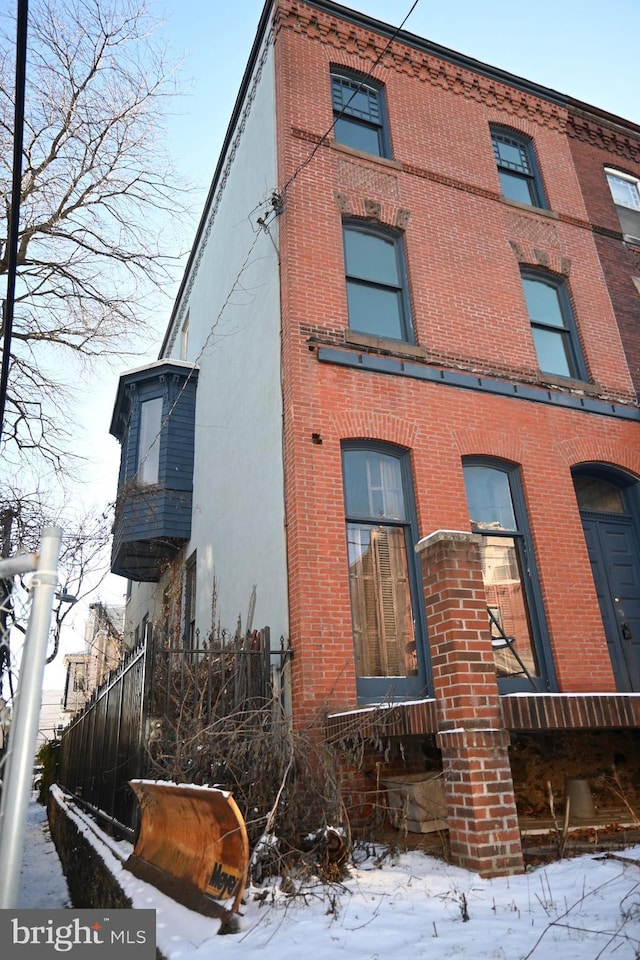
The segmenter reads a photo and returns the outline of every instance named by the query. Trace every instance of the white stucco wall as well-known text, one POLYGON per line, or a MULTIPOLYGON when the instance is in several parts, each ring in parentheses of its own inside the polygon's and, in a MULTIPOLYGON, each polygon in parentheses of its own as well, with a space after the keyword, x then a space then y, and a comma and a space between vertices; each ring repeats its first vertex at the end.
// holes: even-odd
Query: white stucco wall
MULTIPOLYGON (((273 642, 288 632, 284 522, 282 435, 282 400, 280 380, 280 321, 277 219, 271 218, 271 239, 255 221, 271 207, 267 202, 277 186, 273 49, 269 44, 260 56, 207 219, 202 240, 186 283, 165 356, 197 363, 200 369, 197 392, 192 536, 184 557, 197 550, 197 626, 206 634, 211 627, 212 586, 215 576, 217 592, 217 616, 222 626, 234 629, 240 613, 244 630, 252 587, 258 587, 253 627, 271 626, 273 642), (181 330, 188 310, 189 318, 188 350, 183 358, 181 330)), ((131 630, 152 604, 153 585, 134 585, 128 608, 128 624, 131 630)), ((157 602, 163 591, 156 588, 157 602)))

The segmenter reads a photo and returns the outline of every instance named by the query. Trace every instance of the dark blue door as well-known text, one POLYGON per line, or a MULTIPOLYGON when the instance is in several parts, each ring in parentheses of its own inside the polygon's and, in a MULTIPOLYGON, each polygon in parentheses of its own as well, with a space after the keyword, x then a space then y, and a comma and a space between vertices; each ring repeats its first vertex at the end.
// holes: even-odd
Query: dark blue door
POLYGON ((624 692, 640 691, 640 551, 631 519, 627 516, 605 516, 582 512, 583 526, 614 674, 618 690, 624 692))

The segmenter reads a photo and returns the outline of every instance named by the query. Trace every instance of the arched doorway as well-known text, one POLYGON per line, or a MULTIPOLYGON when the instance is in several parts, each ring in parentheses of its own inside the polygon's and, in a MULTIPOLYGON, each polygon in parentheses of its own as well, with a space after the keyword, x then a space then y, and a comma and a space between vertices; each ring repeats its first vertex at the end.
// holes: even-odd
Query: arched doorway
POLYGON ((633 514, 633 504, 638 494, 638 481, 612 468, 591 464, 573 470, 573 479, 610 656, 617 689, 622 692, 640 691, 640 542, 633 514))

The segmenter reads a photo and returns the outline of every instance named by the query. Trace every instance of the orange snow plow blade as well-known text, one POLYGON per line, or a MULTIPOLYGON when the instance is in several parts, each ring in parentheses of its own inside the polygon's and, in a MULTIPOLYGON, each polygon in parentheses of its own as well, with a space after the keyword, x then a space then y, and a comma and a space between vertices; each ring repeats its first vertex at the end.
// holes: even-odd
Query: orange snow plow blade
POLYGON ((136 795, 141 813, 141 825, 134 851, 124 866, 140 878, 152 884, 177 901, 198 912, 228 921, 239 907, 246 883, 249 859, 249 845, 243 817, 230 794, 220 789, 191 785, 181 785, 158 781, 131 780, 130 784, 136 795), (218 901, 232 901, 228 909, 218 901))

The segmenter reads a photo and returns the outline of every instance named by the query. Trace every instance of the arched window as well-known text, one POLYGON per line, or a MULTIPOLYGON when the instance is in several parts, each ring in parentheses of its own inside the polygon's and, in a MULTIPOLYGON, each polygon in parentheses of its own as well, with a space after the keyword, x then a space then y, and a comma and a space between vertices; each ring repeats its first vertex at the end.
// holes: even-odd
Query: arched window
POLYGON ((381 337, 413 342, 402 237, 390 231, 359 222, 349 222, 344 225, 344 250, 349 322, 349 327, 353 330, 381 337))
POLYGON ((543 271, 522 270, 522 283, 540 370, 554 375, 584 380, 588 378, 566 285, 562 280, 543 271))
POLYGON ((363 78, 335 68, 331 72, 331 85, 335 140, 339 143, 370 154, 387 158, 391 156, 384 95, 384 89, 369 78, 363 78))
POLYGON ((548 651, 543 647, 540 627, 541 615, 539 595, 524 503, 517 468, 507 464, 469 457, 462 464, 472 531, 481 535, 481 558, 491 633, 494 642, 496 667, 501 693, 521 690, 542 689, 549 687, 548 651), (509 645, 501 643, 503 636, 512 639, 517 658, 509 645))
POLYGON ((531 141, 511 131, 500 128, 491 128, 491 138, 503 197, 526 204, 542 208, 547 207, 531 141))
POLYGON ((350 442, 343 445, 342 459, 350 590, 358 695, 361 700, 378 700, 388 696, 401 697, 421 693, 425 685, 422 603, 418 586, 414 547, 418 539, 409 462, 407 453, 384 444, 350 442))

